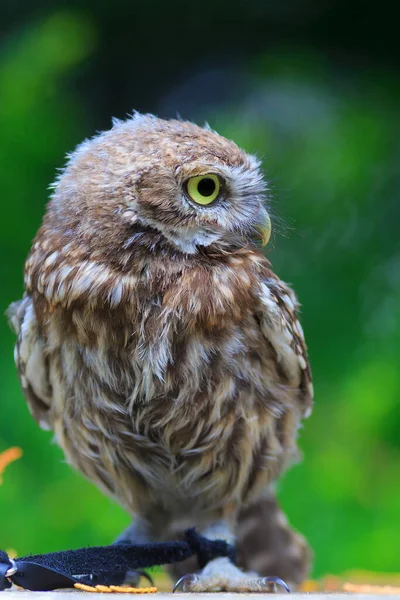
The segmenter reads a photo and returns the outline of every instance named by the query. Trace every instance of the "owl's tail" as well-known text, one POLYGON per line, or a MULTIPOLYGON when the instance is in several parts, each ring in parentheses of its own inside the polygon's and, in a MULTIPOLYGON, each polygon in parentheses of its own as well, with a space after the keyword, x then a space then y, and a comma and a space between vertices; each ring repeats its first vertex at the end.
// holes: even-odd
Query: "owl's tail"
POLYGON ((290 526, 286 517, 279 505, 274 492, 270 491, 269 494, 240 512, 239 524, 237 534, 237 564, 245 570, 254 571, 263 576, 273 575, 279 577, 293 586, 298 585, 309 576, 312 559, 312 552, 304 537, 290 526))

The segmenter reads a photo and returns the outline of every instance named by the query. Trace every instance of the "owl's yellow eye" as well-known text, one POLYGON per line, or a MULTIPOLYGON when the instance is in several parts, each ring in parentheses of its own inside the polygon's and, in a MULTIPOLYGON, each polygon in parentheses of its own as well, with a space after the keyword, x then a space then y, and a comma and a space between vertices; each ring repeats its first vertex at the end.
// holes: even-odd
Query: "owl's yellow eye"
POLYGON ((207 174, 190 178, 187 183, 187 192, 190 198, 196 203, 202 205, 210 205, 218 196, 220 191, 221 185, 219 177, 214 174, 207 174))

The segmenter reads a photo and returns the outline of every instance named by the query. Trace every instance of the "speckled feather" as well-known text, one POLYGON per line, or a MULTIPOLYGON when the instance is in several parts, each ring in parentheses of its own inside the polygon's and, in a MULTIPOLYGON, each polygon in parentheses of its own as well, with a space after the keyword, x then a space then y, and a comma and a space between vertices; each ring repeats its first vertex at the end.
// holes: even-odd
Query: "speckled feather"
POLYGON ((72 155, 54 187, 54 193, 25 266, 25 298, 9 307, 10 320, 18 336, 15 355, 21 381, 31 412, 42 426, 51 428, 70 462, 132 513, 153 522, 157 513, 164 529, 184 514, 191 523, 237 511, 261 498, 270 484, 297 458, 296 437, 301 418, 311 412, 312 392, 310 372, 302 329, 297 318, 298 305, 294 292, 273 273, 270 265, 252 241, 258 224, 266 215, 266 188, 257 160, 211 130, 180 121, 166 121, 138 114, 124 122, 115 122, 113 129, 83 143, 72 155), (195 207, 185 196, 182 183, 189 177, 208 172, 217 173, 225 182, 225 196, 213 207, 195 207))

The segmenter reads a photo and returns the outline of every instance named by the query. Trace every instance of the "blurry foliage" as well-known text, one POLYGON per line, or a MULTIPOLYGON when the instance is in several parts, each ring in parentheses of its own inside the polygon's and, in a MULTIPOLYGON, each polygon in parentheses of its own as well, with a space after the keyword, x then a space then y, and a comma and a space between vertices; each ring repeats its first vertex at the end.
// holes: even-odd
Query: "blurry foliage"
MULTIPOLYGON (((315 551, 315 575, 342 572, 350 568, 392 571, 398 570, 400 483, 400 366, 400 243, 399 118, 400 86, 390 73, 375 66, 367 69, 334 68, 321 52, 305 43, 299 47, 279 46, 247 56, 233 76, 245 82, 242 90, 208 105, 207 90, 197 88, 191 70, 183 91, 201 100, 187 112, 179 103, 180 85, 172 82, 159 97, 149 108, 170 106, 192 120, 207 119, 212 127, 262 158, 270 184, 276 233, 269 256, 278 274, 295 287, 303 306, 302 316, 315 378, 316 405, 313 416, 305 424, 300 441, 306 460, 291 470, 280 484, 280 498, 292 522, 309 538, 315 551)), ((14 28, 0 46, 0 145, 2 204, 0 255, 3 259, 0 296, 3 309, 22 294, 22 265, 42 216, 48 187, 68 150, 99 127, 92 110, 105 127, 108 104, 83 92, 80 83, 97 52, 104 53, 104 40, 99 39, 95 23, 84 11, 60 10, 14 28)), ((0 547, 14 546, 20 554, 111 542, 129 522, 128 515, 65 465, 61 452, 51 441, 51 434, 40 431, 29 415, 20 390, 12 358, 13 337, 3 319, 0 334, 2 397, 0 408, 0 451, 18 444, 25 454, 7 473, 7 480, 0 490, 0 507, 7 516, 1 527, 0 547)), ((145 96, 133 91, 127 105, 137 109, 145 96)), ((207 70, 198 81, 207 82, 207 70)), ((125 62, 118 72, 124 78, 125 62)), ((99 81, 106 73, 95 74, 99 81)))

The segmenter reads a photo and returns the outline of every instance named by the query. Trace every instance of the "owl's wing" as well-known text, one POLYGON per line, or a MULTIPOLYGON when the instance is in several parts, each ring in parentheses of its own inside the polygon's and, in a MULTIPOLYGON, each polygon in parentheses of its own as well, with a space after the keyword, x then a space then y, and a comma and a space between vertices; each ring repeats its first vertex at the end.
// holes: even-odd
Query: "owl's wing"
POLYGON ((18 337, 14 352, 14 357, 23 391, 31 414, 43 429, 51 429, 49 416, 52 397, 52 392, 49 380, 48 364, 46 358, 44 341, 40 334, 32 300, 28 295, 21 300, 10 305, 7 313, 11 325, 18 337))
POLYGON ((259 310, 256 315, 262 333, 274 353, 278 371, 281 375, 282 383, 293 389, 298 389, 298 398, 302 411, 303 416, 307 417, 311 414, 313 402, 313 391, 311 371, 302 327, 298 319, 298 302, 293 290, 279 279, 272 278, 266 279, 260 284, 259 302, 259 310))

